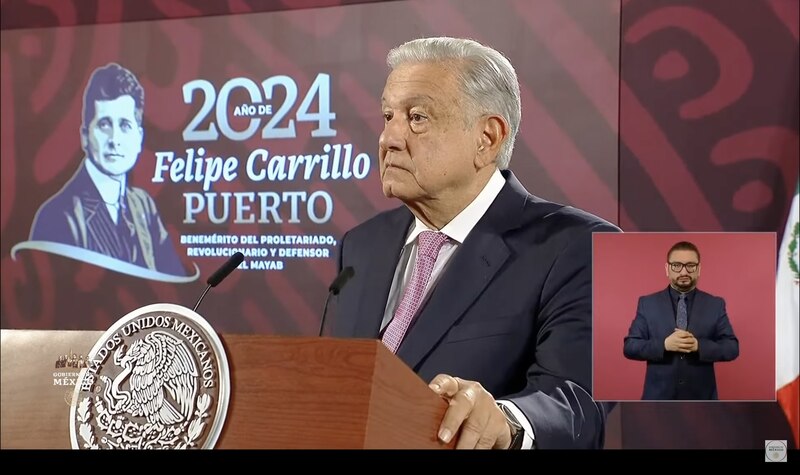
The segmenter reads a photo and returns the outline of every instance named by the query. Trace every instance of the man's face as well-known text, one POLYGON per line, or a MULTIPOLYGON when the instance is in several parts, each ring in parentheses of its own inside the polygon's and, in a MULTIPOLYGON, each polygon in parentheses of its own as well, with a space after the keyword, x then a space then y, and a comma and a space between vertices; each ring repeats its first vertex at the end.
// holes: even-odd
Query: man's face
POLYGON ((686 292, 695 288, 700 274, 700 266, 697 254, 691 250, 675 250, 670 255, 668 261, 665 265, 666 272, 672 286, 676 289, 682 292, 686 292))
POLYGON ((477 176, 474 162, 481 135, 481 130, 477 120, 473 120, 465 107, 465 100, 453 72, 442 65, 425 63, 402 65, 393 70, 387 79, 382 98, 382 109, 384 117, 384 129, 379 138, 380 169, 383 191, 387 197, 396 197, 406 203, 443 201, 457 199, 477 176))
POLYGON ((143 131, 136 120, 134 99, 128 95, 124 95, 112 100, 101 100, 95 101, 95 115, 82 135, 83 146, 89 157, 102 172, 113 177, 124 175, 133 168, 141 151, 143 136, 143 131))

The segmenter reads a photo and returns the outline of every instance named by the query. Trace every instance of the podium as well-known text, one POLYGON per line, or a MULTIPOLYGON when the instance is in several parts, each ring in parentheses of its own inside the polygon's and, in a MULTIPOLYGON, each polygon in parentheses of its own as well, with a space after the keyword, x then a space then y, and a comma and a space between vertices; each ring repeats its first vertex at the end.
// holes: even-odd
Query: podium
MULTIPOLYGON (((448 403, 432 392, 421 379, 378 340, 293 337, 221 334, 230 367, 231 393, 226 419, 216 449, 324 449, 453 448, 454 440, 445 446, 435 438, 448 403)), ((58 357, 71 351, 85 356, 104 332, 93 331, 1 330, 0 448, 70 448, 69 410, 78 369, 55 368, 58 357)))

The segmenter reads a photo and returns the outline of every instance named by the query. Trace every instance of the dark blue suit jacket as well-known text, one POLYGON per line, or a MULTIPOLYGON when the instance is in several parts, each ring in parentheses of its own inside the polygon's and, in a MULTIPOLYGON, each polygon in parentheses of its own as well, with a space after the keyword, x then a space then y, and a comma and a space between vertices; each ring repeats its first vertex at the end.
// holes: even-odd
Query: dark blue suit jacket
POLYGON ((675 314, 668 288, 659 292, 639 298, 636 316, 624 341, 624 356, 630 359, 648 361, 642 400, 718 400, 714 366, 715 361, 730 361, 739 356, 739 344, 727 315, 724 299, 697 290, 689 317, 687 330, 698 340, 698 351, 688 354, 665 351, 664 340, 676 329, 675 314))
MULTIPOLYGON (((526 415, 533 427, 536 446, 540 448, 602 447, 605 415, 603 407, 591 399, 591 264, 593 231, 619 231, 615 226, 580 210, 544 201, 529 194, 510 172, 502 172, 508 182, 453 257, 424 308, 419 312, 396 354, 426 382, 441 372, 479 382, 497 399, 512 400, 526 415)), ((342 239, 338 269, 353 265, 355 276, 339 295, 333 329, 334 336, 377 338, 396 267, 414 215, 403 207, 380 214, 350 231, 342 239)))

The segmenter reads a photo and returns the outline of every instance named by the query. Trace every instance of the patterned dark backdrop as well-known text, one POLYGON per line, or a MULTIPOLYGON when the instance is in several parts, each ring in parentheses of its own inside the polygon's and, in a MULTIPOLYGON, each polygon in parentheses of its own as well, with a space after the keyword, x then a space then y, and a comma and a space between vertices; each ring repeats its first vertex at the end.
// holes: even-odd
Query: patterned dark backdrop
MULTIPOLYGON (((627 231, 772 231, 780 239, 798 177, 798 1, 794 0, 714 0, 692 1, 662 0, 622 1, 621 19, 620 118, 620 224, 627 231)), ((711 403, 671 404, 627 403, 621 405, 621 438, 614 443, 633 448, 673 447, 760 448, 765 439, 793 439, 777 403, 711 403)))
MULTIPOLYGON (((0 5, 2 29, 2 217, 2 328, 106 328, 114 319, 147 302, 166 301, 191 305, 201 288, 150 283, 58 258, 33 253, 13 262, 8 250, 27 234, 35 207, 70 175, 80 157, 77 135, 80 90, 93 66, 118 54, 137 64, 151 102, 163 107, 160 114, 146 113, 148 149, 171 145, 185 124, 185 105, 174 104, 183 81, 204 75, 264 77, 281 72, 307 83, 322 63, 335 69, 335 110, 345 121, 341 129, 372 155, 380 123, 377 101, 385 73, 383 57, 390 46, 418 35, 466 35, 490 43, 507 53, 521 75, 523 100, 523 126, 512 166, 533 193, 591 210, 631 231, 782 231, 798 172, 798 2, 794 0, 588 0, 380 2, 319 1, 312 6, 372 3, 310 12, 281 24, 255 12, 296 9, 314 2, 231 0, 227 2, 4 0, 0 5), (105 30, 59 28, 13 31, 20 28, 105 24, 105 30), (209 17, 219 15, 212 32, 203 29, 209 17), (129 23, 134 21, 174 19, 164 23, 129 23)), ((625 403, 615 410, 607 445, 611 447, 760 447, 763 440, 792 438, 776 403, 651 405, 625 403)), ((204 314, 220 332, 310 333, 314 328, 332 267, 322 262, 302 264, 292 274, 234 275, 204 303, 204 314)), ((340 205, 329 232, 337 233, 386 206, 373 179, 345 189, 331 189, 340 205)), ((180 197, 180 189, 147 186, 145 170, 133 178, 164 204, 180 197)), ((258 145, 251 143, 234 150, 239 154, 258 145)), ((218 262, 202 265, 205 276, 218 262)), ((290 227, 279 232, 304 232, 290 227)))
MULTIPOLYGON (((79 141, 81 96, 93 68, 116 60, 136 72, 145 89, 145 148, 131 176, 134 184, 147 190, 155 199, 175 241, 180 234, 326 234, 338 238, 350 227, 398 203, 383 199, 377 175, 377 137, 382 127, 379 99, 386 73, 385 56, 389 48, 414 36, 440 34, 476 37, 506 52, 517 67, 521 82, 524 115, 512 168, 531 191, 549 199, 574 204, 617 223, 617 154, 619 12, 607 3, 508 0, 493 5, 480 1, 439 0, 430 2, 388 2, 243 15, 203 16, 157 21, 109 23, 63 28, 3 30, 3 162, 2 191, 3 327, 100 329, 140 305, 163 301, 192 305, 202 285, 154 283, 41 252, 21 251, 12 259, 8 250, 26 238, 37 207, 69 179, 83 155, 79 141), (335 112, 336 143, 353 143, 354 153, 367 152, 372 156, 372 171, 366 180, 253 182, 245 178, 213 186, 216 192, 323 190, 334 197, 334 215, 330 223, 268 224, 213 224, 199 217, 197 224, 183 224, 183 193, 200 191, 196 184, 152 183, 156 152, 168 150, 183 155, 184 148, 205 146, 207 155, 236 156, 243 163, 253 149, 264 147, 274 154, 317 153, 331 139, 310 137, 311 124, 297 122, 297 139, 262 140, 258 134, 245 141, 182 142, 181 132, 201 106, 199 97, 189 106, 183 103, 182 85, 202 77, 219 89, 232 77, 245 77, 257 82, 280 73, 296 81, 300 99, 320 71, 331 75, 331 110, 335 112)), ((327 286, 335 275, 334 259, 288 260, 286 270, 236 272, 203 302, 202 313, 220 332, 315 333, 327 286)), ((100 18, 126 18, 122 4, 100 2, 95 13, 100 18)), ((70 9, 62 4, 25 3, 40 18, 70 9)), ((185 265, 199 264, 202 277, 209 275, 224 259, 186 259, 185 265)), ((161 2, 154 2, 155 11, 164 10, 161 2)))
POLYGON ((793 0, 707 0, 701 1, 623 1, 622 20, 620 102, 620 180, 621 224, 626 231, 780 231, 798 179, 798 2, 793 0))

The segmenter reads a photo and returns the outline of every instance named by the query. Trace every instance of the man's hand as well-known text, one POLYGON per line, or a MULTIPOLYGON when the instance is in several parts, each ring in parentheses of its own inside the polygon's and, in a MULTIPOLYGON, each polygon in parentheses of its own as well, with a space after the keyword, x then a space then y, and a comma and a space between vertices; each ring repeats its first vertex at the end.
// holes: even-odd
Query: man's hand
POLYGON ((688 332, 685 332, 689 335, 692 345, 689 350, 689 352, 697 352, 699 347, 698 341, 694 336, 694 335, 688 332))
POLYGON ((690 332, 676 328, 674 332, 667 337, 664 342, 664 346, 667 351, 686 353, 694 352, 698 350, 698 343, 696 338, 690 332))
POLYGON ((460 435, 456 445, 456 449, 507 449, 511 443, 511 430, 502 411, 497 405, 493 396, 488 392, 477 382, 462 379, 443 374, 438 374, 429 385, 435 392, 447 400, 449 405, 439 429, 439 439, 447 444, 460 429, 460 435))

